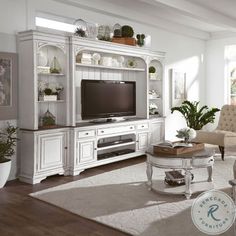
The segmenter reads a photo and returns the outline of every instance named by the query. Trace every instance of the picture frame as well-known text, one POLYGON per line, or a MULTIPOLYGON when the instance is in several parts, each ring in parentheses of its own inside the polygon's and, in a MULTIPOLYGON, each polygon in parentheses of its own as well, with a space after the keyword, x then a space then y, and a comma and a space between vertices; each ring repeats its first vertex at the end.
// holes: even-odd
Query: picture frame
POLYGON ((0 52, 0 120, 8 120, 17 119, 17 83, 18 74, 17 57, 17 53, 0 52))
POLYGON ((186 72, 174 69, 171 69, 171 105, 172 107, 177 106, 179 106, 183 101, 187 99, 186 82, 186 72))

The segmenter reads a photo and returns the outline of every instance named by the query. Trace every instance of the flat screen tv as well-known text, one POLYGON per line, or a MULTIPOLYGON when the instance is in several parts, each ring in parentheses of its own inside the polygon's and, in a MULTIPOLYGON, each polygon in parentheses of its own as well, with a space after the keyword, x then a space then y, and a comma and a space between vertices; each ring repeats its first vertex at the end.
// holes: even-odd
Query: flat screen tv
POLYGON ((81 80, 81 92, 82 114, 82 119, 90 119, 107 118, 125 116, 132 116, 136 115, 136 86, 135 82, 125 81, 101 80, 81 80))

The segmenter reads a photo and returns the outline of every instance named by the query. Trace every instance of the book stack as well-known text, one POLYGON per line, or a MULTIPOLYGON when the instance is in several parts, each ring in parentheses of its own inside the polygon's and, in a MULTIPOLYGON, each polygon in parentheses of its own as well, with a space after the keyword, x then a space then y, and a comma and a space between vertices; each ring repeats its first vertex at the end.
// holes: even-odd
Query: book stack
MULTIPOLYGON (((183 174, 182 174, 180 170, 175 170, 173 171, 167 171, 165 172, 166 176, 165 179, 165 183, 166 183, 171 186, 177 186, 184 185, 185 183, 185 178, 183 174)), ((194 177, 192 173, 192 181, 194 177)))
POLYGON ((92 55, 89 53, 82 53, 81 55, 81 59, 80 60, 82 64, 90 64, 88 65, 92 64, 92 55))

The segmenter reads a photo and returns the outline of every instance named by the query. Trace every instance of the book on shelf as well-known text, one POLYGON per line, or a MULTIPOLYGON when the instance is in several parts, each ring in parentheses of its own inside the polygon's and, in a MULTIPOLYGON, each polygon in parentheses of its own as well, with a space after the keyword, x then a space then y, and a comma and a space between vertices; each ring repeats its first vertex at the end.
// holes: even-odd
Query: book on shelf
POLYGON ((178 142, 173 142, 166 140, 164 142, 156 144, 155 146, 168 148, 172 148, 185 147, 193 147, 193 144, 191 143, 187 143, 179 141, 180 142, 176 141, 178 142))

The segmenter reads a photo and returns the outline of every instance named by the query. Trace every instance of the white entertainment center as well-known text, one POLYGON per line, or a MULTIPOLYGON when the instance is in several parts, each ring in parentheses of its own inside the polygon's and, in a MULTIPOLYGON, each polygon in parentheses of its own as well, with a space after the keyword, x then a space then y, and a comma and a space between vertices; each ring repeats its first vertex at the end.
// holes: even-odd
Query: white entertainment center
POLYGON ((21 146, 21 157, 20 180, 34 185, 49 176, 57 174, 66 175, 78 175, 82 171, 88 168, 126 159, 144 154, 148 146, 164 139, 164 106, 165 102, 164 95, 164 61, 165 53, 159 52, 153 52, 147 49, 108 42, 77 37, 70 35, 64 35, 34 31, 19 32, 18 38, 19 54, 19 116, 21 132, 20 142, 21 146), (88 120, 81 120, 81 80, 103 80, 126 81, 135 81, 136 87, 136 116, 125 119, 119 119, 115 122, 101 123, 92 123, 88 120), (64 88, 56 100, 41 98, 39 92, 39 86, 43 83, 55 83, 64 88), (42 117, 48 110, 56 118, 56 124, 52 127, 46 127, 41 124, 42 117), (101 58, 100 62, 84 63, 80 62, 82 54, 99 54, 101 58), (61 70, 54 73, 46 69, 56 56, 61 70), (157 69, 156 78, 149 78, 148 69, 151 65, 157 69), (150 102, 158 107, 158 114, 150 114, 149 108, 150 102), (107 58, 111 58, 112 64, 100 63, 107 58), (149 92, 154 91, 155 96, 149 92))

